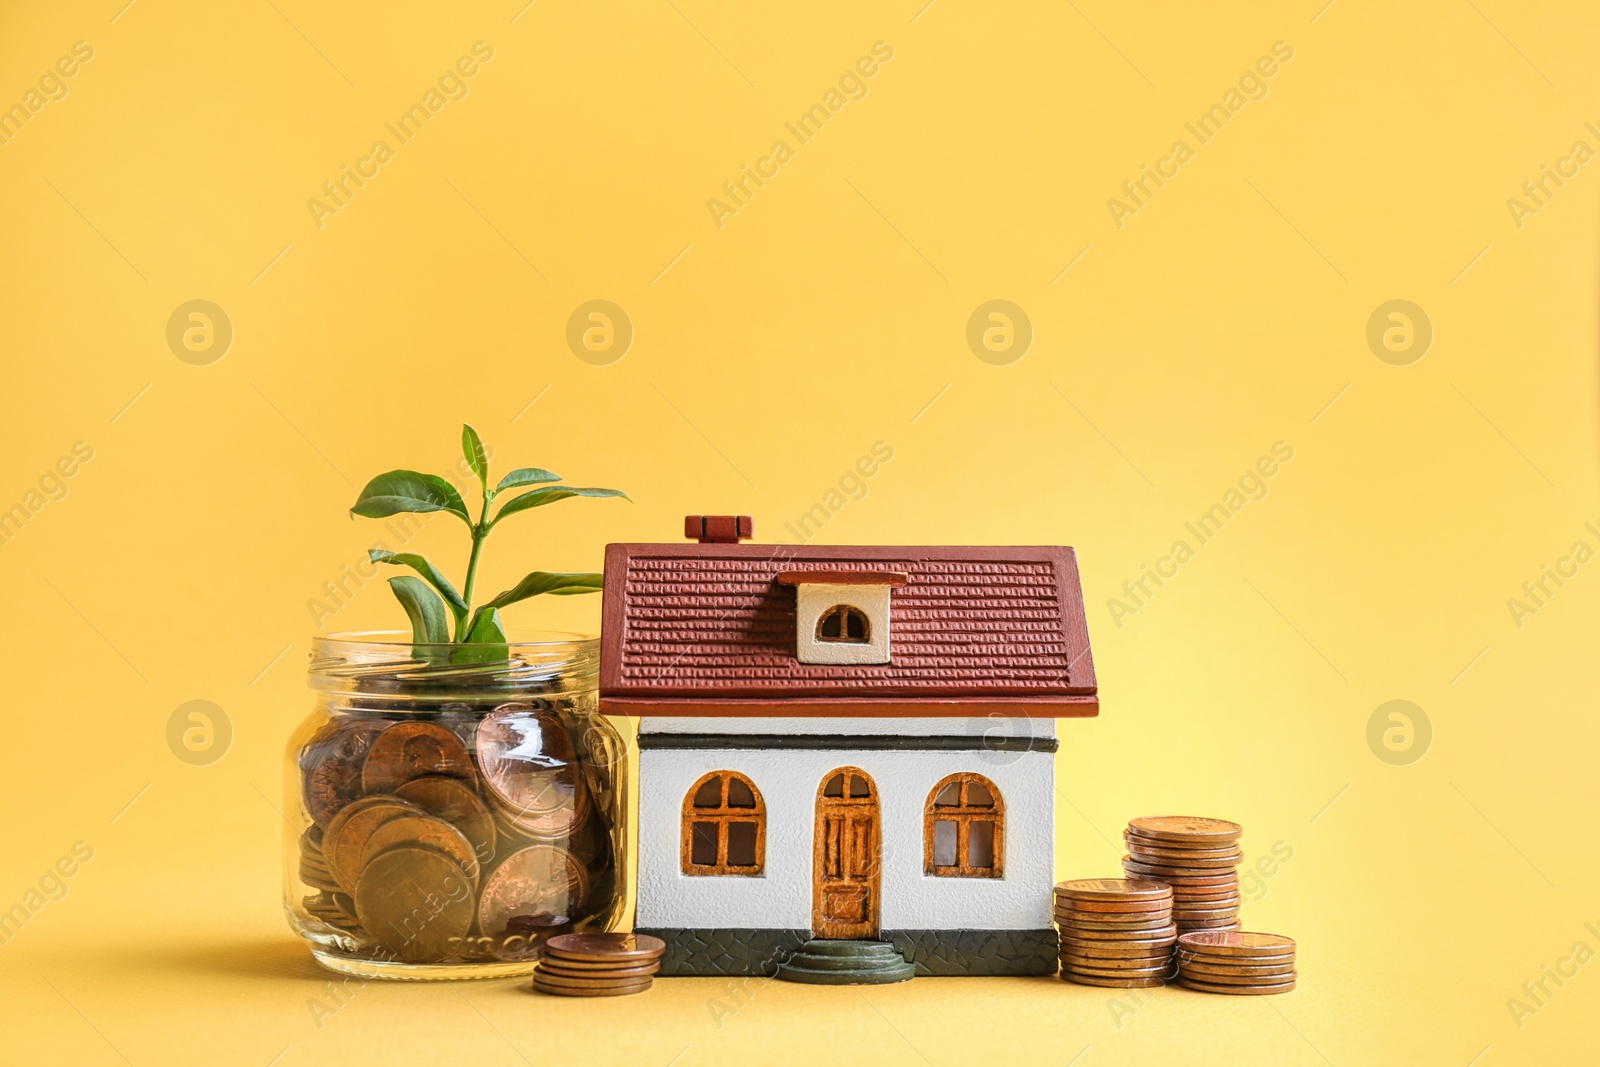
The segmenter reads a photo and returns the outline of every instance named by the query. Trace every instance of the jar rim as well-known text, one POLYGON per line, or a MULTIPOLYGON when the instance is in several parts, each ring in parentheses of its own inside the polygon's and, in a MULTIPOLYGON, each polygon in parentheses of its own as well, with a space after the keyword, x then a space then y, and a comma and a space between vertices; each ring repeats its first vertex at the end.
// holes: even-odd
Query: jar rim
MULTIPOLYGON (((312 644, 333 648, 371 647, 375 649, 426 648, 449 649, 468 647, 464 642, 443 642, 427 643, 414 641, 406 631, 396 630, 338 631, 331 634, 313 635, 312 644)), ((508 648, 529 650, 550 649, 566 646, 582 646, 598 644, 599 636, 575 632, 550 630, 513 630, 508 632, 508 641, 504 643, 508 648)))

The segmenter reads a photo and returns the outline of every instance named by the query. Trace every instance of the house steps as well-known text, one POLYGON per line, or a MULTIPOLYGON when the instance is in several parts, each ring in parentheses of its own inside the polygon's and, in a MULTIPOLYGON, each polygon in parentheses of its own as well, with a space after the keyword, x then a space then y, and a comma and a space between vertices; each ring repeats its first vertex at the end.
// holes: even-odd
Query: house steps
POLYGON ((906 960, 888 941, 814 939, 801 946, 778 970, 778 978, 803 983, 828 985, 887 984, 908 980, 915 975, 915 966, 906 960))

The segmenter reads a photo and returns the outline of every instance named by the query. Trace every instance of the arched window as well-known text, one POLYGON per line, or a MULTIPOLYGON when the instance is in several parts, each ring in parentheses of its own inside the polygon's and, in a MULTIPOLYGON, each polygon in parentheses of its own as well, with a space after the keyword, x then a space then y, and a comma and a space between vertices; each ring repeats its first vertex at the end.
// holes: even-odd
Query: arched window
POLYGON ((683 802, 681 856, 683 873, 690 875, 759 875, 764 865, 766 811, 761 795, 749 779, 735 771, 723 770, 704 775, 689 791, 683 802))
POLYGON ((864 644, 870 643, 870 624, 866 614, 859 609, 846 605, 836 605, 823 612, 817 623, 816 637, 818 641, 864 644))
POLYGON ((991 781, 979 775, 965 772, 951 775, 939 782, 930 793, 925 810, 925 874, 944 877, 1001 877, 1003 873, 1004 807, 999 791, 991 781))

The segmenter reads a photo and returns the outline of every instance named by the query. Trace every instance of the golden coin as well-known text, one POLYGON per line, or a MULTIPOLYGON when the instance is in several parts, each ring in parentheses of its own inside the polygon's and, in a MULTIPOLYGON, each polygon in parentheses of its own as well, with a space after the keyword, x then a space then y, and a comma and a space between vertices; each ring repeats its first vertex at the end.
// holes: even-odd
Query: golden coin
MULTIPOLYGON (((522 919, 540 928, 562 925, 578 914, 588 887, 588 873, 568 852, 552 845, 528 846, 510 854, 490 873, 484 877, 478 903, 478 929, 498 947, 511 935, 527 932, 515 920, 522 919)), ((527 950, 525 944, 515 951, 517 958, 523 958, 527 950)))
POLYGON ((1242 836, 1243 827, 1230 821, 1188 816, 1137 817, 1129 822, 1127 831, 1158 840, 1220 844, 1238 840, 1242 836))
POLYGON ((647 963, 625 963, 621 966, 614 963, 581 963, 577 960, 556 960, 550 956, 539 961, 539 974, 561 974, 566 977, 643 977, 658 973, 661 968, 661 960, 652 960, 647 963))
POLYGON ((480 862, 490 862, 495 855, 496 833, 492 816, 471 786, 456 778, 429 775, 413 779, 395 789, 395 795, 413 803, 429 814, 453 824, 469 840, 480 862))
POLYGON ((325 857, 331 839, 345 823, 362 811, 374 806, 400 804, 408 808, 412 808, 409 802, 401 801, 394 797, 385 795, 372 795, 359 798, 340 810, 330 821, 329 825, 323 830, 320 846, 325 857))
POLYGON ((303 748, 299 756, 303 795, 307 811, 317 826, 326 826, 337 812, 363 794, 362 767, 371 742, 385 727, 381 721, 341 715, 326 723, 303 748))
POLYGON ((1063 936, 1060 940, 1060 953, 1093 958, 1108 958, 1171 957, 1176 939, 1123 941, 1082 941, 1063 936))
POLYGON ((545 958, 585 962, 642 961, 660 959, 667 945, 660 939, 647 934, 586 932, 562 935, 551 939, 545 946, 545 958))
POLYGON ((1295 952, 1296 946, 1294 940, 1282 935, 1257 932, 1200 933, 1182 935, 1179 939, 1179 947, 1207 956, 1235 956, 1248 957, 1282 955, 1295 952))
POLYGON ((457 735, 447 727, 428 721, 403 721, 391 725, 372 741, 362 770, 362 781, 366 794, 391 793, 405 782, 427 775, 445 776, 475 782, 477 777, 471 757, 457 735))
POLYGON ((1292 980, 1281 984, 1259 985, 1233 985, 1204 982, 1179 975, 1175 983, 1187 989, 1201 992, 1230 995, 1270 995, 1292 991, 1296 986, 1296 981, 1292 980))
POLYGON ((343 811, 330 826, 325 842, 325 858, 328 869, 340 887, 353 892, 361 869, 361 857, 367 839, 383 823, 400 816, 419 814, 419 810, 407 802, 392 797, 370 798, 375 802, 363 806, 354 814, 345 819, 343 811))
POLYGON ((1152 988, 1167 984, 1162 976, 1144 977, 1107 977, 1093 976, 1062 969, 1059 976, 1062 980, 1082 985, 1109 988, 1152 988))
POLYGON ((404 845, 429 848, 448 855, 466 874, 475 887, 479 876, 479 864, 473 846, 456 827, 442 819, 420 814, 407 814, 395 817, 378 826, 367 839, 361 851, 359 865, 363 867, 379 854, 391 848, 404 845))
POLYGON ((463 871, 447 856, 427 848, 397 847, 379 855, 364 867, 353 895, 356 913, 364 930, 398 962, 431 963, 449 958, 472 928, 474 905, 473 890, 463 871))
POLYGON ((1092 878, 1065 881, 1055 884, 1054 891, 1057 900, 1110 901, 1115 902, 1137 900, 1159 901, 1170 897, 1172 892, 1168 885, 1138 879, 1114 878, 1092 878))
POLYGON ((533 979, 533 990, 549 995, 591 997, 627 995, 646 991, 651 988, 652 979, 640 980, 630 984, 587 988, 556 985, 536 973, 533 979))
POLYGON ((497 708, 477 725, 475 747, 486 793, 492 805, 521 832, 549 840, 567 834, 588 816, 589 798, 570 735, 558 717, 524 705, 508 704, 497 708))
POLYGON ((1178 932, 1176 924, 1169 924, 1163 927, 1129 929, 1124 927, 1106 930, 1087 928, 1080 924, 1062 924, 1060 937, 1072 941, 1115 942, 1138 943, 1142 941, 1167 940, 1175 944, 1178 932))

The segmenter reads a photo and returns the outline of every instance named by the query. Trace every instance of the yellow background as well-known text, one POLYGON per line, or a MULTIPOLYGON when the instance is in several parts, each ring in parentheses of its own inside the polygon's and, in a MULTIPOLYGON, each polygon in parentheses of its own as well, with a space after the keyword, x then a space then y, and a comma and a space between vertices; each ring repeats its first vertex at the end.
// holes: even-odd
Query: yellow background
MULTIPOLYGON (((0 507, 19 502, 78 440, 95 454, 0 552, 7 700, 0 908, 19 902, 78 840, 95 855, 0 953, 5 1059, 33 1063, 575 1063, 817 1062, 828 1050, 870 1063, 1548 1063, 1591 1057, 1600 964, 1588 964, 1518 1023, 1506 1002, 1584 941, 1600 950, 1593 703, 1600 564, 1590 563, 1518 627, 1506 603, 1581 538, 1595 548, 1596 161, 1518 226, 1506 202, 1600 121, 1599 13, 1590 5, 1462 2, 1205 5, 894 3, 733 7, 696 0, 350 5, 105 0, 6 6, 0 17, 0 104, 18 100, 80 39, 95 55, 0 153, 0 350, 6 355, 0 507), (936 980, 861 990, 676 979, 641 997, 599 1003, 533 997, 525 983, 363 987, 319 1027, 310 1006, 326 980, 284 925, 279 904, 281 745, 310 705, 303 678, 315 596, 381 534, 345 516, 357 484, 389 467, 448 468, 463 420, 475 422, 500 458, 631 491, 637 502, 575 501, 509 523, 492 541, 483 588, 499 589, 530 568, 595 569, 606 540, 676 540, 685 512, 744 512, 774 541, 880 439, 895 456, 821 531, 817 543, 1065 543, 1080 550, 1103 701, 1101 719, 1062 723, 1055 867, 1062 878, 1116 872, 1118 827, 1136 815, 1186 811, 1242 821, 1250 861, 1282 842, 1294 853, 1245 907, 1247 925, 1299 939, 1301 988, 1277 999, 1218 998, 1168 987, 1147 998, 1042 979, 936 980), (1121 229, 1105 205, 1280 40, 1295 52, 1253 100, 1121 229), (305 206, 480 39, 494 58, 321 229, 305 206), (1295 458, 1120 628, 1106 604, 1280 440, 1295 458), (636 336, 621 362, 593 367, 567 349, 567 316, 593 298, 624 307, 636 336), (1020 362, 990 366, 966 347, 967 316, 990 298, 1024 307, 1036 336, 1020 362), (168 716, 192 698, 222 705, 236 734, 219 763, 188 766, 167 748, 168 716), (1367 347, 1367 318, 1392 298, 1425 308, 1436 336, 1419 363, 1392 367, 1367 347), (167 318, 193 298, 225 308, 236 336, 220 362, 190 366, 166 345, 167 318), (1368 749, 1367 719, 1391 698, 1419 704, 1435 731, 1424 759, 1393 767, 1368 749), (783 130, 881 39, 895 54, 808 145, 783 130), (705 202, 782 138, 795 157, 719 229, 705 202)), ((400 610, 375 582, 322 624, 328 630, 397 625, 400 610)), ((510 625, 595 627, 593 598, 512 608, 510 625)), ((444 519, 416 542, 459 576, 462 536, 444 519)))

